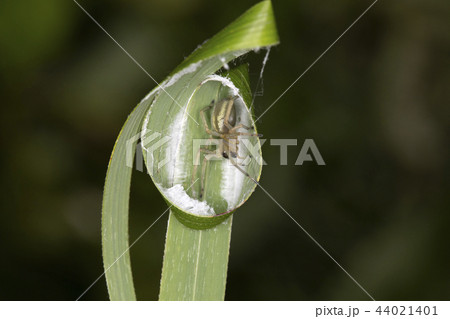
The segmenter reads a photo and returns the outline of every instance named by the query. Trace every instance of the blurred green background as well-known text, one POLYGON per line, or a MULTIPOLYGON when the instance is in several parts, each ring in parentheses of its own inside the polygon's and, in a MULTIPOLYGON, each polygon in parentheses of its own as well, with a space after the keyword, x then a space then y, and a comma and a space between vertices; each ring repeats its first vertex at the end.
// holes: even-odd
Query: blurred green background
MULTIPOLYGON (((289 148, 288 165, 279 166, 279 148, 266 143, 263 152, 268 165, 264 167, 261 183, 375 298, 381 300, 450 299, 449 197, 450 77, 450 5, 449 1, 381 0, 260 120, 259 131, 268 139, 298 139, 300 146, 289 148), (310 162, 298 167, 294 164, 305 138, 313 138, 327 165, 322 167, 310 162)), ((108 161, 116 137, 129 112, 156 85, 71 0, 18 1, 4 0, 0 2, 1 185, 0 262, 0 300, 75 300, 102 272, 100 225, 102 189, 108 161)), ((365 300, 369 299, 261 190, 257 191, 234 217, 226 299, 231 300, 365 300)), ((256 2, 252 0, 217 2, 203 0, 79 1, 131 54, 159 82, 194 49, 256 2)), ((256 115, 260 114, 370 5, 371 1, 285 1, 273 2, 282 44, 272 50, 265 72, 263 96, 256 99, 256 115)), ((167 216, 165 216, 130 250, 138 299, 156 300, 158 295, 167 216)), ((131 196, 131 240, 136 239, 167 207, 147 175, 134 172, 131 196)), ((82 299, 105 301, 108 297, 103 277, 82 299)), ((264 51, 249 57, 252 80, 257 82, 264 51)))

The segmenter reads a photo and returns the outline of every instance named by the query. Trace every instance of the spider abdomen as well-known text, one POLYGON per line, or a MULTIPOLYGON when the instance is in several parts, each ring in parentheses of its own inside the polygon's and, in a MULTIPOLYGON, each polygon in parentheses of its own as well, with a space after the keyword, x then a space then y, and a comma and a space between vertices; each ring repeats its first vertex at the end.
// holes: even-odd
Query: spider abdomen
POLYGON ((234 103, 236 97, 231 98, 227 98, 220 101, 215 104, 212 112, 211 121, 212 128, 216 131, 220 133, 228 133, 229 129, 235 126, 236 122, 236 111, 234 103))

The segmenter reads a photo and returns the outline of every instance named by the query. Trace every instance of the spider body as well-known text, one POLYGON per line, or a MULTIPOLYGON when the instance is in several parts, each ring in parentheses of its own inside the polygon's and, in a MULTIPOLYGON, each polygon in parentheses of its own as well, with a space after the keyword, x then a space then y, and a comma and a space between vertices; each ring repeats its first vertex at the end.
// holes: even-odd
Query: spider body
POLYGON ((249 128, 243 124, 237 125, 235 100, 237 99, 237 95, 233 97, 224 99, 218 102, 212 101, 211 104, 200 112, 205 129, 211 138, 216 137, 222 139, 222 143, 219 143, 219 148, 217 153, 226 159, 233 158, 237 158, 238 151, 238 144, 237 137, 243 134, 236 131, 240 128, 249 128), (210 130, 205 116, 205 112, 212 107, 210 121, 210 125, 211 129, 210 130))
POLYGON ((206 170, 206 161, 215 158, 223 158, 228 160, 245 175, 257 183, 257 181, 241 168, 235 159, 241 159, 238 146, 239 144, 238 136, 262 136, 258 134, 238 131, 241 129, 252 130, 253 128, 238 122, 236 106, 235 101, 239 96, 232 96, 216 102, 213 100, 210 105, 200 111, 200 115, 205 131, 209 134, 211 139, 218 139, 222 140, 218 144, 218 148, 214 151, 208 149, 200 148, 197 154, 196 164, 194 167, 192 180, 196 173, 201 153, 205 153, 202 164, 201 185, 201 191, 198 197, 202 198, 204 190, 204 182, 206 170), (210 122, 209 126, 208 124, 206 112, 211 109, 210 122))
POLYGON ((213 106, 213 109, 211 117, 211 126, 214 131, 224 134, 228 134, 231 129, 236 125, 236 108, 234 102, 236 97, 233 98, 225 99, 216 103, 212 102, 213 106))

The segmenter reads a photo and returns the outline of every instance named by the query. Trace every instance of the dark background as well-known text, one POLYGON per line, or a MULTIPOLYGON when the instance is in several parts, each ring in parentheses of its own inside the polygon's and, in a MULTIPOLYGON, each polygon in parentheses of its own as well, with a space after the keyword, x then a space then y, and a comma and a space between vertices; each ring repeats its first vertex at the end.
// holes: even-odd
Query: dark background
MULTIPOLYGON (((261 183, 342 265, 377 300, 450 299, 449 196, 450 14, 449 1, 381 0, 259 121, 259 130, 267 139, 298 139, 300 146, 289 148, 287 166, 279 166, 279 148, 266 143, 262 151, 269 165, 264 167, 261 183), (322 167, 308 161, 300 167, 294 164, 305 138, 313 138, 327 165, 322 167)), ((116 137, 129 112, 156 85, 71 0, 18 1, 4 0, 0 3, 1 184, 0 261, 0 300, 75 300, 102 272, 100 227, 102 190, 108 161, 116 137)), ((257 190, 234 217, 226 300, 368 300, 367 296, 261 190, 257 190)), ((159 82, 201 43, 228 24, 257 1, 159 0, 103 1, 79 0, 81 4, 159 82)), ((265 72, 263 97, 257 98, 256 115, 260 114, 370 5, 371 1, 273 1, 282 44, 272 50, 265 72)), ((167 217, 166 215, 130 250, 138 299, 157 300, 167 217)), ((147 175, 135 171, 132 182, 130 239, 134 241, 167 207, 147 175)), ((87 300, 109 299, 103 277, 82 299, 87 300)), ((249 58, 253 85, 258 78, 264 51, 249 58)))

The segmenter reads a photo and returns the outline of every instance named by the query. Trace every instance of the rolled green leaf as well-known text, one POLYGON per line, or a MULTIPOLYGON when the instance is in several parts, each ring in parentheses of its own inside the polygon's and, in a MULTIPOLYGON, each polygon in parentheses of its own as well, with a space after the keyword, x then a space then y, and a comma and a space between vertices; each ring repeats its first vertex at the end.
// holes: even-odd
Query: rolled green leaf
POLYGON ((259 141, 256 136, 249 136, 241 141, 241 137, 237 138, 239 145, 229 147, 225 146, 235 142, 213 135, 207 129, 220 133, 213 129, 213 121, 218 117, 213 113, 228 101, 234 99, 233 109, 236 113, 235 126, 241 125, 252 130, 240 130, 241 134, 256 134, 255 125, 249 111, 251 93, 243 71, 231 72, 222 76, 215 74, 222 67, 227 68, 230 61, 249 51, 272 45, 278 42, 270 1, 263 1, 249 10, 230 25, 200 47, 178 67, 172 75, 162 83, 144 121, 142 139, 145 162, 154 182, 168 203, 173 206, 172 211, 180 222, 195 229, 205 229, 218 225, 231 215, 250 195, 256 186, 255 181, 259 179, 262 163, 260 154, 251 154, 249 148, 260 152, 259 141), (206 144, 208 139, 216 145, 215 149, 219 156, 212 156, 213 147, 204 147, 201 140, 206 144), (223 144, 228 152, 221 156, 223 144), (232 153, 238 153, 236 158, 232 158, 232 153), (248 160, 242 165, 242 159, 248 160), (231 80, 231 74, 236 83, 231 80), (230 159, 224 161, 222 157, 230 159))
MULTIPOLYGON (((109 165, 105 184, 102 214, 102 230, 103 258, 110 300, 135 300, 128 246, 128 211, 131 174, 134 148, 140 134, 146 165, 153 180, 169 204, 177 220, 170 218, 164 264, 170 263, 171 250, 167 245, 183 232, 194 234, 185 237, 202 244, 197 253, 214 264, 218 261, 224 263, 212 277, 223 282, 216 293, 210 294, 200 267, 195 267, 194 272, 185 276, 186 280, 196 278, 195 283, 202 282, 203 286, 190 291, 189 283, 177 282, 178 287, 185 285, 188 292, 180 296, 173 295, 174 281, 165 281, 164 273, 169 274, 171 270, 164 265, 162 284, 161 299, 181 300, 204 299, 223 299, 231 224, 231 220, 224 222, 250 195, 261 172, 261 159, 257 156, 247 157, 253 154, 247 147, 227 148, 229 155, 237 150, 240 156, 250 160, 243 164, 240 159, 234 158, 235 163, 224 157, 203 162, 204 154, 200 154, 200 165, 194 165, 197 156, 191 144, 198 139, 211 139, 201 117, 206 117, 210 130, 214 110, 225 108, 217 105, 232 100, 237 119, 232 126, 245 125, 238 131, 249 134, 245 138, 251 147, 259 152, 259 142, 249 108, 251 97, 245 66, 218 75, 219 69, 226 69, 232 60, 250 51, 274 45, 278 40, 272 9, 270 1, 261 1, 195 51, 173 71, 171 75, 143 99, 130 115, 117 139, 109 165), (217 245, 221 247, 217 258, 208 255, 217 245), (211 242, 205 242, 207 231, 211 242), (176 233, 170 233, 169 229, 176 229, 176 233), (218 238, 226 240, 221 243, 218 238)), ((186 241, 180 247, 194 248, 193 243, 186 241)), ((214 147, 206 146, 202 152, 212 151, 214 147)))
MULTIPOLYGON (((203 75, 200 83, 193 82, 193 91, 189 93, 187 83, 183 82, 181 77, 172 85, 180 84, 185 94, 191 93, 185 105, 181 107, 174 102, 169 108, 166 103, 159 103, 159 96, 155 99, 146 116, 142 130, 142 147, 148 171, 179 221, 189 227, 196 229, 206 229, 218 225, 231 215, 250 195, 256 187, 255 181, 259 179, 262 163, 260 144, 249 108, 250 98, 246 64, 221 75, 203 75), (223 134, 223 139, 219 136, 220 130, 214 129, 214 122, 219 120, 232 122, 229 127, 243 126, 232 133, 223 134), (237 88, 233 80, 241 87, 237 88), (227 111, 234 116, 227 116, 227 111)), ((202 70, 198 70, 196 76, 200 76, 202 70)), ((224 131, 230 131, 223 124, 224 131)))

